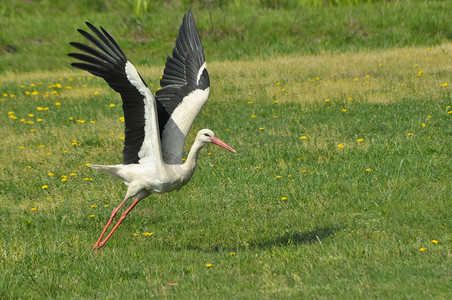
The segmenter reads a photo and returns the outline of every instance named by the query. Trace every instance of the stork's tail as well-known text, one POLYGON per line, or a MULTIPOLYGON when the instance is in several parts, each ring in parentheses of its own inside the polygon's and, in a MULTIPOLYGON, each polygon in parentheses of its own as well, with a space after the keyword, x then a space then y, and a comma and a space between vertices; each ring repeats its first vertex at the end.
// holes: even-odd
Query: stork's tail
POLYGON ((120 178, 120 177, 117 172, 120 170, 119 165, 89 165, 90 168, 92 168, 97 171, 102 172, 109 175, 110 177, 115 178, 120 178))

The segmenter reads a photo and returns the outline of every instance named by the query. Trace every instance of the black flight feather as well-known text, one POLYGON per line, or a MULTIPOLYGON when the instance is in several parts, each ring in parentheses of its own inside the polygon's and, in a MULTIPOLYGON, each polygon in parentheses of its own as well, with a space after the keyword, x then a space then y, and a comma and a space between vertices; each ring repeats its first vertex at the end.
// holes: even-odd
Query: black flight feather
MULTIPOLYGON (((113 38, 104 28, 100 27, 101 31, 88 22, 86 24, 96 36, 96 37, 81 29, 77 30, 88 40, 97 47, 97 49, 80 43, 69 43, 74 47, 86 53, 70 53, 69 56, 78 59, 84 63, 72 63, 72 66, 85 70, 96 76, 102 77, 116 92, 120 93, 123 102, 123 106, 125 123, 125 140, 123 152, 123 163, 126 164, 138 163, 139 159, 138 153, 142 145, 144 139, 145 133, 144 129, 145 123, 143 95, 128 81, 125 69, 128 59, 113 38)), ((146 85, 144 80, 142 84, 146 85)))

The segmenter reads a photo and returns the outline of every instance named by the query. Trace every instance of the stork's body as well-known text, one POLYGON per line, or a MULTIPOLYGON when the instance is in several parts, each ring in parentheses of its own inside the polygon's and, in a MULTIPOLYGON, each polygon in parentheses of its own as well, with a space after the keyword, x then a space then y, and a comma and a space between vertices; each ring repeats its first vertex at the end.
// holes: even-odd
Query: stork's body
POLYGON ((94 248, 101 248, 107 241, 132 208, 141 200, 153 193, 165 193, 179 189, 189 181, 194 172, 199 152, 204 145, 211 143, 218 145, 230 151, 236 151, 216 137, 210 129, 204 129, 199 132, 185 162, 182 163, 183 150, 186 138, 195 118, 208 99, 210 87, 210 82, 200 38, 190 10, 184 17, 173 51, 172 57, 168 56, 163 76, 160 82, 161 87, 154 96, 133 65, 127 58, 111 35, 104 28, 100 30, 88 23, 86 24, 98 38, 82 30, 78 30, 82 35, 95 45, 97 49, 78 43, 70 44, 88 54, 72 53, 68 55, 84 62, 71 64, 102 78, 116 91, 121 94, 125 120, 125 139, 123 164, 111 165, 90 165, 92 168, 123 180, 128 187, 125 198, 113 212, 98 241, 94 244, 94 248), (106 238, 102 241, 104 235, 118 210, 132 197, 137 198, 122 215, 118 222, 106 238))

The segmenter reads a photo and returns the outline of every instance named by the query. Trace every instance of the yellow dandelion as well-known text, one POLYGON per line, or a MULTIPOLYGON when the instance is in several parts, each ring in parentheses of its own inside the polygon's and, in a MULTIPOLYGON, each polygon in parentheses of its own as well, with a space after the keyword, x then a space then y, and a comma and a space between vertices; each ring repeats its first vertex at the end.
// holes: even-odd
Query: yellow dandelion
POLYGON ((346 112, 348 110, 346 109, 342 109, 342 112, 346 112))
POLYGON ((259 169, 259 166, 255 166, 255 169, 259 169))
POLYGON ((278 179, 283 177, 280 175, 275 175, 277 176, 274 178, 278 179))
POLYGON ((251 101, 248 101, 248 104, 253 104, 255 102, 251 101))
POLYGON ((422 127, 426 127, 426 124, 424 123, 421 124, 422 127))
POLYGON ((95 90, 94 95, 98 95, 99 93, 100 92, 96 91, 95 90))
POLYGON ((365 171, 367 172, 371 172, 373 170, 369 168, 366 168, 365 171))
POLYGON ((325 102, 330 102, 330 99, 326 98, 328 99, 325 99, 325 102))
POLYGON ((90 206, 93 208, 97 208, 98 206, 94 204, 95 205, 90 206))
POLYGON ((446 82, 441 85, 443 87, 447 87, 448 85, 448 83, 446 82))
POLYGON ((75 119, 73 117, 69 117, 69 120, 73 121, 71 120, 75 119))
POLYGON ((356 140, 358 141, 356 142, 360 142, 359 143, 364 141, 362 140, 364 139, 360 138, 356 140))
POLYGON ((93 121, 90 121, 91 124, 95 124, 97 122, 93 121))
POLYGON ((125 118, 123 116, 118 119, 122 122, 125 122, 125 118))
POLYGON ((278 103, 278 100, 275 100, 274 103, 278 103))
POLYGON ((125 140, 125 138, 126 137, 122 136, 118 139, 125 140))
POLYGON ((420 248, 419 251, 423 252, 428 249, 426 248, 422 247, 424 248, 420 248))
POLYGON ((138 233, 134 233, 133 236, 138 236, 138 233))
POLYGON ((34 117, 35 115, 31 113, 27 115, 30 117, 34 117))
POLYGON ((104 205, 105 208, 110 206, 108 205, 110 204, 108 204, 104 205))
POLYGON ((262 131, 265 129, 261 127, 260 126, 259 130, 262 131))
POLYGON ((336 145, 339 147, 337 148, 343 149, 344 147, 344 145, 340 144, 336 145))
POLYGON ((31 211, 36 211, 37 209, 38 208, 35 207, 31 208, 31 211))
POLYGON ((109 104, 109 107, 115 107, 115 104, 111 103, 113 104, 109 104))
POLYGON ((255 118, 256 116, 255 115, 251 115, 251 118, 255 118))
POLYGON ((307 139, 307 136, 304 135, 299 138, 301 139, 307 139))
POLYGON ((93 218, 96 216, 93 214, 88 217, 93 218))
POLYGON ((39 118, 35 121, 40 122, 44 121, 43 120, 42 118, 39 118))
POLYGON ((82 124, 85 123, 85 120, 78 119, 77 122, 82 124))
POLYGON ((42 107, 38 106, 36 109, 39 111, 43 111, 45 109, 42 107))
POLYGON ((287 200, 287 197, 282 197, 281 200, 287 200))
POLYGON ((61 103, 60 102, 56 102, 55 105, 57 106, 61 106, 61 103))
POLYGON ((207 268, 211 268, 213 265, 210 263, 209 263, 205 265, 207 268))
POLYGON ((349 101, 354 100, 350 97, 346 99, 349 101))
POLYGON ((237 255, 235 254, 237 253, 233 252, 228 253, 232 256, 237 255))
POLYGON ((19 149, 25 149, 25 147, 24 146, 20 146, 19 149))
POLYGON ((409 132, 411 133, 408 133, 408 136, 411 136, 409 137, 413 136, 413 133, 409 132))
POLYGON ((424 72, 424 70, 423 72, 422 70, 418 72, 417 75, 419 77, 421 77, 424 72))
POLYGON ((46 146, 42 145, 39 145, 39 148, 44 148, 46 146))
POLYGON ((43 190, 48 189, 48 185, 44 185, 41 187, 43 190))
POLYGON ((284 88, 282 88, 281 91, 286 91, 286 89, 284 88))
POLYGON ((279 82, 277 82, 276 85, 279 86, 282 84, 279 82))
POLYGON ((66 182, 67 181, 67 177, 63 177, 61 180, 61 182, 66 182))
POLYGON ((434 244, 438 244, 438 241, 433 239, 433 240, 430 241, 434 244))
POLYGON ((50 173, 49 171, 48 176, 54 176, 55 174, 51 172, 50 173))
POLYGON ((275 118, 275 119, 279 117, 276 115, 274 115, 273 118, 275 118))

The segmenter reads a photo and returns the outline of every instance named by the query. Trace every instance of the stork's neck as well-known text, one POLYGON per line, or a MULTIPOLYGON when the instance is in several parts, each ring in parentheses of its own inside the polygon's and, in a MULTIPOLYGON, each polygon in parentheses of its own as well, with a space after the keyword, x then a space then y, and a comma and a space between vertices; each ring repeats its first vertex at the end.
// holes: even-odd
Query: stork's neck
POLYGON ((195 140, 190 150, 187 158, 184 164, 182 165, 184 170, 188 173, 193 174, 194 171, 197 163, 198 157, 198 155, 204 144, 197 140, 195 140))

